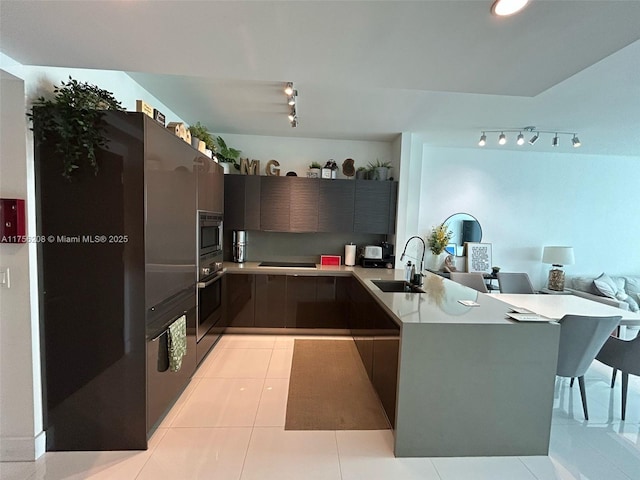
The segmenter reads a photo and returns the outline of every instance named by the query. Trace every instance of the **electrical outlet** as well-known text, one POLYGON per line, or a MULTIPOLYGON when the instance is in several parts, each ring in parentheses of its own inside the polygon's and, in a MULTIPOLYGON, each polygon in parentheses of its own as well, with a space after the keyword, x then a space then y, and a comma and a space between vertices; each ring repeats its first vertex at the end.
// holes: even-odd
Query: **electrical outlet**
POLYGON ((10 270, 8 267, 0 270, 0 287, 6 288, 10 288, 10 270))

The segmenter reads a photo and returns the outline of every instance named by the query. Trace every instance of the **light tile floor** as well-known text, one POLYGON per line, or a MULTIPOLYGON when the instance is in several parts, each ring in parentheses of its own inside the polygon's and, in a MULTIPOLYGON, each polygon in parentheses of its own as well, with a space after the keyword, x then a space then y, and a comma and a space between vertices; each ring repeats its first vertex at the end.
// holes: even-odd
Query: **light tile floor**
POLYGON ((0 463, 0 479, 5 480, 129 479, 178 480, 216 479, 253 480, 285 479, 400 480, 520 480, 619 480, 640 479, 640 380, 631 376, 626 422, 620 420, 620 384, 613 390, 609 388, 610 369, 594 361, 586 377, 591 420, 583 421, 578 385, 570 390, 566 379, 557 379, 549 456, 520 457, 440 458, 395 458, 392 453, 392 431, 284 431, 285 411, 294 338, 303 337, 230 335, 223 337, 201 366, 189 385, 164 419, 151 439, 149 450, 141 452, 49 452, 34 463, 0 463))

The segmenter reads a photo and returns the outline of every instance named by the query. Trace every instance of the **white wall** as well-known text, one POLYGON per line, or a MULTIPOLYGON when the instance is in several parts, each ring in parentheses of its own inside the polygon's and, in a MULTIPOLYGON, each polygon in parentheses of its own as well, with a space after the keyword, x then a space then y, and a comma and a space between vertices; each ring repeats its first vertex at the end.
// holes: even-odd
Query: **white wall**
POLYGON ((602 156, 572 154, 549 154, 477 149, 439 148, 423 145, 421 186, 418 194, 420 203, 419 232, 425 237, 432 226, 444 221, 449 215, 458 212, 470 213, 478 219, 483 229, 483 242, 492 243, 493 263, 506 271, 526 271, 538 289, 546 284, 549 266, 541 263, 542 248, 546 245, 572 245, 575 250, 576 265, 564 267, 567 275, 598 274, 604 271, 616 274, 640 274, 640 250, 637 245, 640 237, 639 207, 640 203, 640 157, 602 156))
MULTIPOLYGON (((338 178, 346 178, 342 173, 342 164, 345 159, 349 158, 353 159, 356 168, 361 166, 366 167, 368 163, 376 160, 392 162, 395 166, 399 166, 399 159, 392 150, 392 145, 387 142, 361 141, 286 137, 257 136, 253 135, 221 134, 227 146, 242 150, 239 157, 260 160, 260 174, 265 175, 266 163, 273 158, 280 163, 280 175, 284 175, 289 171, 294 171, 299 176, 305 176, 311 162, 315 161, 324 166, 329 159, 333 159, 339 167, 338 178)), ((391 176, 397 177, 397 168, 391 170, 391 176)))
MULTIPOLYGON (((42 428, 42 411, 36 251, 34 243, 24 245, 0 245, 0 267, 11 267, 11 290, 0 289, 0 461, 32 461, 44 452, 45 438, 42 428)), ((1 119, 0 198, 26 198, 28 235, 35 235, 35 195, 33 165, 33 139, 25 118, 32 100, 41 95, 50 95, 55 85, 68 80, 69 75, 78 80, 91 83, 112 92, 126 110, 135 110, 135 101, 141 98, 165 114, 167 121, 182 121, 178 116, 122 72, 23 66, 0 52, 1 93, 0 100, 1 119)))

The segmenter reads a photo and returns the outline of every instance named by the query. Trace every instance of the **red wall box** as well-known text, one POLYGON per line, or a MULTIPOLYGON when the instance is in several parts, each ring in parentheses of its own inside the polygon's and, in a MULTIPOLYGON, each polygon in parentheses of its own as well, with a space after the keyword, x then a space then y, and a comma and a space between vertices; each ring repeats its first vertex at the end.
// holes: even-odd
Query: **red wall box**
POLYGON ((2 198, 0 201, 0 243, 26 243, 26 230, 25 201, 22 199, 6 199, 2 198))
POLYGON ((331 255, 321 255, 321 265, 333 266, 337 266, 341 265, 341 256, 331 255))

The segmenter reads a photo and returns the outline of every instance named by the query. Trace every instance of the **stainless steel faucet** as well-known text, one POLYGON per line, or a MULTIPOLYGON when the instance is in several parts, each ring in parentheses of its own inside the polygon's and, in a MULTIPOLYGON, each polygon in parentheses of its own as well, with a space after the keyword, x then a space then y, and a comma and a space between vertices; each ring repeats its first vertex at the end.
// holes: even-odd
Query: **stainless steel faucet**
MULTIPOLYGON (((406 250, 409 243, 414 239, 419 239, 422 243, 423 247, 422 256, 420 260, 420 268, 415 277, 411 279, 411 283, 417 285, 422 285, 422 275, 424 259, 425 254, 426 250, 426 245, 423 239, 419 236, 411 236, 406 242, 404 246, 403 252, 400 258, 402 262, 406 254, 406 250)), ((410 257, 417 261, 419 260, 414 257, 410 257)))

